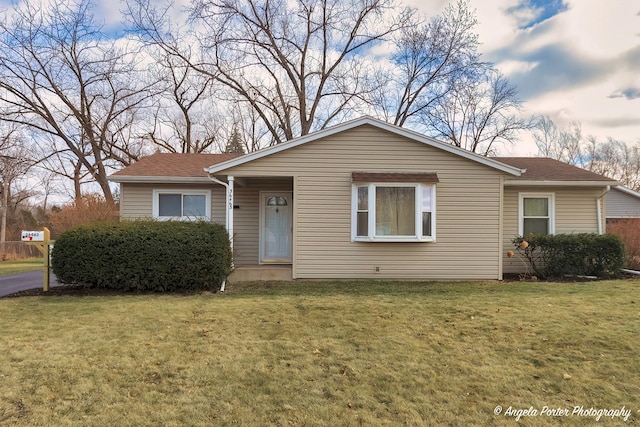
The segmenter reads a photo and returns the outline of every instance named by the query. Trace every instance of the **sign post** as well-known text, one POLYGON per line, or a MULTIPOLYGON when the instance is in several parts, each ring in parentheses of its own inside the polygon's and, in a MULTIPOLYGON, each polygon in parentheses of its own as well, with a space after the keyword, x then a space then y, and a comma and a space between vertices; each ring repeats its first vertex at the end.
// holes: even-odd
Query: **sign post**
POLYGON ((44 257, 43 274, 43 291, 46 292, 49 290, 50 280, 50 276, 49 272, 50 266, 50 244, 54 242, 50 240, 50 232, 48 228, 44 227, 43 231, 21 231, 21 241, 34 245, 40 250, 44 257))

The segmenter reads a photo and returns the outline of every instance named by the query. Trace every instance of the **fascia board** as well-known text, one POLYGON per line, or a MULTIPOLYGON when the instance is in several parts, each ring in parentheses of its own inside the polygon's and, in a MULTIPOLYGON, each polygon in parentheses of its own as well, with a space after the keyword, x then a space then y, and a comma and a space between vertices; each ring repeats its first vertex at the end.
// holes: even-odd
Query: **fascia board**
POLYGON ((187 177, 165 176, 124 176, 112 175, 107 178, 109 181, 119 183, 160 183, 158 184, 167 183, 211 183, 210 179, 206 177, 187 177))
POLYGON ((505 186, 539 186, 548 187, 552 186, 561 187, 599 187, 614 186, 618 183, 614 181, 551 181, 529 180, 511 180, 507 179, 504 183, 505 186))

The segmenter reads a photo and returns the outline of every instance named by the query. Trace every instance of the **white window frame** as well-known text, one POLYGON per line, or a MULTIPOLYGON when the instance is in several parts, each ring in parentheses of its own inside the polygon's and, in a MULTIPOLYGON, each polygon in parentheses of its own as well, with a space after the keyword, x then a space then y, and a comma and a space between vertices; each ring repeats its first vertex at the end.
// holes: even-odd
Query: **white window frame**
POLYGON ((391 182, 384 182, 366 183, 362 183, 354 183, 352 186, 352 205, 351 209, 352 219, 352 241, 357 242, 436 242, 436 184, 403 183, 391 182), (375 209, 376 187, 409 187, 415 189, 415 235, 407 236, 379 236, 375 235, 376 226, 375 209), (358 196, 358 187, 368 187, 368 236, 357 236, 357 230, 358 196), (431 236, 422 236, 422 188, 431 188, 431 236))
POLYGON ((549 224, 548 231, 550 235, 555 234, 555 193, 527 192, 519 193, 518 217, 519 223, 518 235, 523 237, 524 227, 524 198, 548 198, 548 216, 542 217, 526 217, 529 218, 549 218, 549 224))
POLYGON ((154 219, 164 221, 168 220, 191 221, 211 221, 211 190, 177 189, 153 189, 152 215, 154 219), (205 216, 159 216, 159 196, 162 194, 180 194, 182 197, 192 195, 205 195, 205 216))

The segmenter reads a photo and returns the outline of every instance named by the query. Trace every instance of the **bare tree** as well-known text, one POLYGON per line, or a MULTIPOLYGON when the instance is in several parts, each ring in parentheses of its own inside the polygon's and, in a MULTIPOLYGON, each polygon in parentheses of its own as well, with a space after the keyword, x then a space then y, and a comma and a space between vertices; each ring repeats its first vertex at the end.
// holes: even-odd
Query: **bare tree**
POLYGON ((155 62, 150 68, 152 77, 159 81, 161 86, 157 95, 158 99, 151 122, 153 127, 144 135, 161 149, 169 152, 190 153, 198 153, 210 151, 216 149, 222 121, 216 113, 218 103, 212 100, 212 89, 216 82, 211 76, 196 71, 187 64, 183 59, 152 47, 154 54, 155 62))
POLYGON ((538 151, 538 156, 541 157, 552 158, 558 160, 562 157, 558 145, 560 138, 560 131, 555 123, 547 116, 541 116, 533 129, 533 135, 538 151))
POLYGON ((27 127, 37 136, 50 136, 56 145, 49 148, 51 154, 64 153, 74 159, 80 175, 88 173, 100 187, 107 200, 113 200, 107 177, 108 169, 115 165, 126 165, 139 158, 142 148, 140 142, 132 139, 137 111, 146 100, 147 87, 140 85, 136 74, 138 70, 131 45, 122 48, 104 35, 90 13, 91 0, 72 2, 57 0, 45 7, 28 0, 18 5, 10 19, 0 23, 3 36, 0 42, 0 111, 5 120, 27 127))
POLYGON ((409 11, 396 8, 391 0, 320 1, 316 0, 198 0, 192 6, 192 27, 200 30, 194 37, 200 44, 202 56, 195 60, 185 49, 184 42, 171 33, 167 11, 155 9, 150 0, 129 0, 127 14, 134 20, 138 34, 143 34, 146 39, 161 46, 169 53, 177 55, 198 71, 214 78, 231 92, 236 102, 248 102, 269 132, 270 143, 279 143, 324 127, 349 115, 351 106, 361 101, 362 95, 368 88, 362 81, 362 70, 359 60, 369 49, 408 23, 409 11))
MULTIPOLYGON (((83 197, 83 186, 92 182, 92 178, 89 172, 84 168, 81 160, 75 153, 68 149, 59 149, 55 141, 48 141, 44 138, 41 145, 36 151, 38 154, 38 166, 46 172, 65 179, 62 183, 62 190, 70 199, 79 200, 83 197), (71 186, 66 185, 70 180, 71 186)), ((88 157, 91 155, 85 142, 77 148, 88 157)))
POLYGON ((475 76, 486 65, 480 62, 480 56, 477 50, 479 43, 475 30, 477 20, 467 1, 459 0, 455 5, 451 4, 447 6, 442 14, 434 17, 425 23, 406 26, 401 29, 394 41, 395 51, 391 58, 395 67, 388 77, 389 84, 380 85, 381 99, 373 104, 384 108, 386 119, 400 126, 404 126, 417 117, 425 117, 458 83, 475 76))
POLYGON ((493 68, 487 67, 484 72, 476 78, 465 79, 439 101, 436 106, 431 109, 426 118, 426 126, 429 132, 435 136, 446 140, 454 145, 485 156, 494 154, 497 143, 514 143, 517 139, 520 131, 531 128, 533 124, 531 119, 524 118, 519 114, 523 102, 517 97, 517 89, 499 72, 493 68))
MULTIPOLYGON (((231 128, 234 133, 237 133, 244 152, 246 153, 256 151, 261 148, 261 141, 268 141, 271 134, 260 118, 257 112, 247 103, 238 103, 231 105, 226 114, 233 124, 231 128)), ((227 151, 227 145, 218 147, 221 152, 227 151)), ((234 137, 233 133, 227 136, 227 141, 234 137)))
POLYGON ((533 135, 538 151, 538 156, 551 158, 571 164, 581 166, 583 159, 582 151, 583 151, 582 131, 580 122, 571 122, 568 128, 561 129, 547 116, 542 116, 533 127, 533 135))
POLYGON ((584 168, 599 174, 609 177, 618 181, 626 187, 636 190, 640 190, 640 144, 633 145, 629 145, 623 141, 616 140, 610 137, 604 142, 599 142, 594 136, 589 136, 584 148, 584 168))
POLYGON ((13 211, 22 202, 31 196, 31 192, 21 189, 15 187, 18 180, 24 176, 33 164, 27 150, 24 146, 24 142, 16 127, 5 127, 0 135, 0 192, 2 196, 2 213, 0 217, 0 242, 5 242, 7 234, 7 222, 9 214, 9 210, 13 207, 13 211))
POLYGON ((622 184, 634 190, 640 190, 640 142, 634 145, 608 137, 606 141, 600 141, 594 136, 588 136, 585 141, 582 135, 582 127, 580 122, 571 122, 568 127, 558 127, 548 116, 540 118, 534 129, 533 135, 537 145, 539 156, 553 158, 591 171, 618 181, 622 184))
POLYGON ((474 31, 477 21, 468 1, 462 0, 446 8, 443 14, 424 22, 420 22, 413 11, 399 8, 393 0, 351 0, 346 2, 311 0, 197 0, 191 7, 191 32, 182 31, 170 18, 169 9, 157 9, 150 0, 128 0, 128 15, 132 18, 137 33, 147 42, 160 47, 168 54, 178 57, 195 70, 212 78, 227 89, 216 91, 216 100, 247 106, 252 112, 253 136, 260 136, 257 147, 274 144, 317 130, 362 112, 371 112, 401 126, 410 126, 434 136, 444 138, 453 144, 483 154, 492 154, 499 143, 515 142, 520 131, 531 127, 531 121, 520 116, 521 102, 513 85, 490 64, 480 61, 477 35, 474 31), (380 66, 373 58, 372 49, 391 45, 396 46, 381 57, 388 59, 380 66))
POLYGON ((41 167, 35 167, 35 174, 37 178, 39 193, 38 196, 42 196, 41 202, 38 208, 39 220, 43 219, 47 214, 49 207, 49 201, 50 197, 55 195, 60 194, 59 181, 59 176, 52 172, 41 167))

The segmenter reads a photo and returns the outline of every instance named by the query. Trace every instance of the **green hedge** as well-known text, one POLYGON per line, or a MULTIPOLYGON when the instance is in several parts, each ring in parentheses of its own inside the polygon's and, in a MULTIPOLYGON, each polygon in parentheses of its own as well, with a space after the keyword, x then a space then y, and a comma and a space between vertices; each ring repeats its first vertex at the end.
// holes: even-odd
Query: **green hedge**
POLYGON ((162 291, 189 290, 216 290, 231 271, 231 254, 228 235, 224 227, 218 224, 199 222, 124 221, 115 223, 99 223, 85 225, 65 231, 56 241, 52 253, 52 269, 61 283, 79 283, 91 287, 111 288, 126 291, 143 290, 162 291))
POLYGON ((537 276, 544 278, 571 276, 595 276, 601 278, 613 277, 619 275, 625 261, 625 251, 624 244, 619 236, 611 234, 600 235, 589 233, 575 234, 541 235, 531 234, 525 237, 516 237, 513 242, 518 252, 526 258, 537 276))

